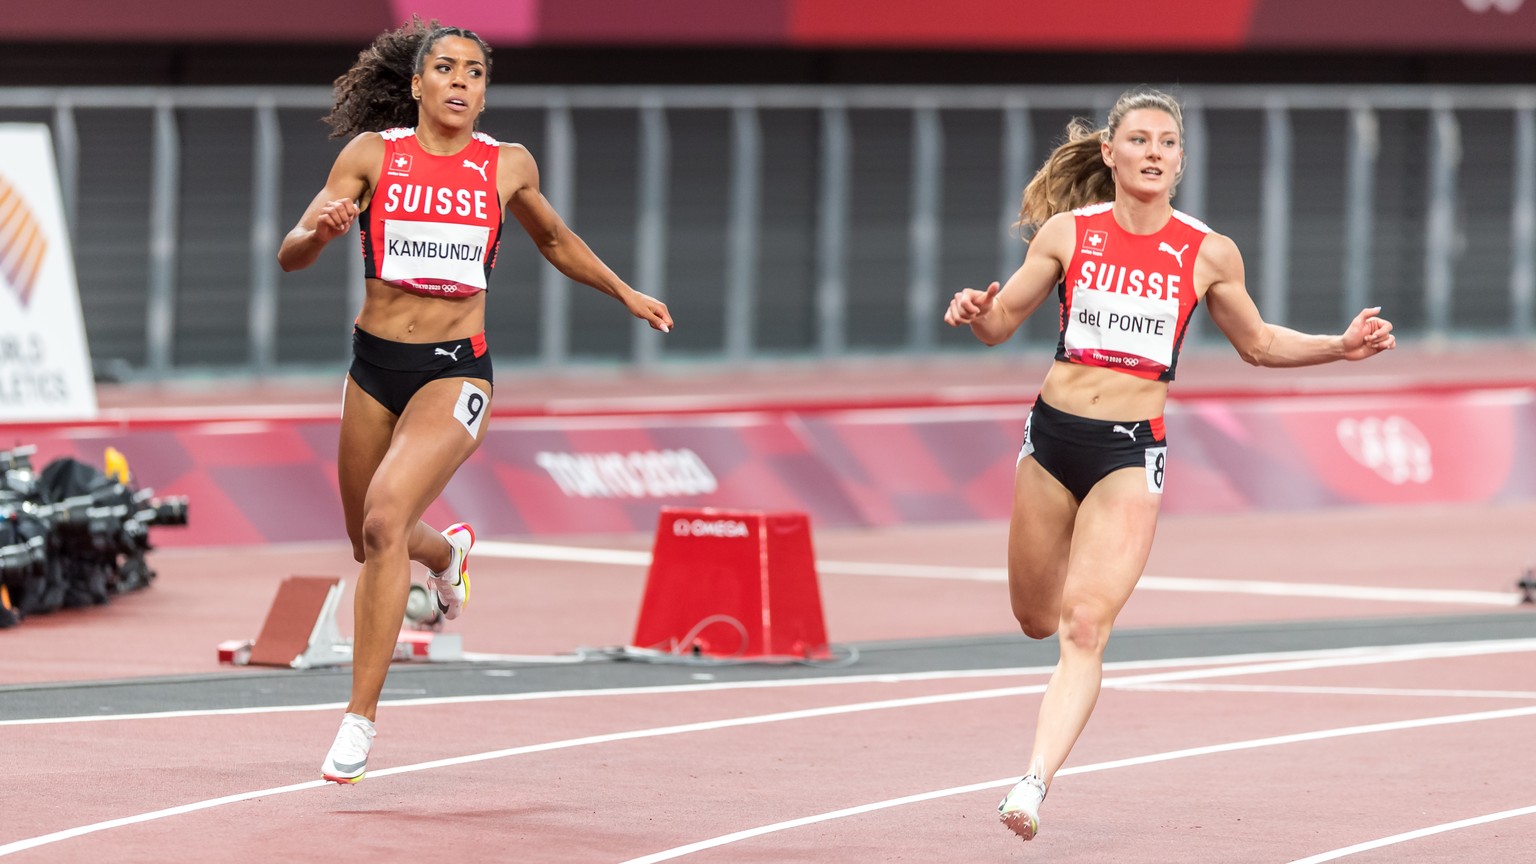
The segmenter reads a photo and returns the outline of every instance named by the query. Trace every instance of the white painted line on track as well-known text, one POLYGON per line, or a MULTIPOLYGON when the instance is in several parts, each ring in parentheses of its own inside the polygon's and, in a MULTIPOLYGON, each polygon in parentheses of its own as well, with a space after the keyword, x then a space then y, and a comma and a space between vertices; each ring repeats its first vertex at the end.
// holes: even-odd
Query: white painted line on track
POLYGON ((94 833, 190 813, 257 798, 321 787, 329 785, 329 781, 315 780, 292 785, 242 793, 180 805, 164 809, 76 827, 0 845, 0 857, 94 833))
POLYGON ((1297 583, 1254 580, 1214 579, 1144 576, 1137 587, 1163 591, 1247 594, 1251 595, 1394 601, 1399 602, 1439 603, 1513 607, 1519 604, 1519 594, 1512 589, 1508 592, 1496 592, 1441 589, 1414 589, 1317 583, 1297 583))
POLYGON ((1527 815, 1536 815, 1536 806, 1508 810, 1429 827, 1358 844, 1293 861, 1291 864, 1319 864, 1358 853, 1368 851, 1441 833, 1527 815))
MULTIPOLYGON (((1106 662, 1104 672, 1132 671, 1177 668, 1187 670, 1148 676, 1103 679, 1103 687, 1135 688, 1158 682, 1383 663, 1499 654, 1536 652, 1536 638, 1347 648, 1106 662), (1228 667, 1208 672, 1207 667, 1228 667)), ((720 690, 769 689, 875 683, 897 683, 1049 675, 1055 666, 837 676, 817 678, 713 682, 668 685, 385 700, 379 704, 389 707, 421 707, 442 705, 697 693, 720 690)), ((337 710, 346 707, 344 701, 303 705, 181 710, 122 714, 0 720, 0 727, 270 714, 337 710)))
MULTIPOLYGON (((1417 589, 1318 583, 1142 576, 1137 588, 1156 591, 1188 592, 1484 606, 1509 607, 1519 605, 1519 593, 1444 589, 1417 589)), ((479 541, 474 554, 498 558, 649 567, 652 556, 649 551, 613 549, 497 541, 479 541)), ((859 575, 995 582, 1006 582, 1006 568, 970 567, 820 560, 815 563, 818 573, 834 575, 859 575)))
MULTIPOLYGON (((1042 692, 1044 684, 841 705, 589 736, 449 758, 367 772, 369 783, 388 776, 462 765, 528 754, 625 741, 871 711, 996 698, 1042 692)), ((324 787, 328 781, 316 781, 230 795, 68 829, 0 845, 0 857, 96 832, 177 816, 260 797, 324 787)))
MULTIPOLYGON (((394 775, 577 747, 805 719, 1041 693, 1046 685, 1042 684, 839 705, 590 736, 474 754, 367 772, 374 779, 394 775)), ((1105 680, 1103 685, 1132 685, 1195 677, 1220 677, 1305 668, 1319 668, 1375 662, 1393 662, 1439 656, 1460 656, 1536 649, 1536 640, 1514 640, 1484 645, 1485 651, 1471 651, 1475 647, 1453 642, 1441 647, 1441 653, 1426 653, 1427 646, 1381 648, 1376 655, 1363 654, 1360 649, 1345 649, 1328 657, 1146 674, 1105 680)), ((1180 758, 1352 734, 1536 714, 1536 706, 1525 708, 1360 726, 1177 751, 1062 770, 1059 776, 1180 758)), ((324 780, 231 795, 77 827, 0 845, 0 857, 87 834, 194 812, 246 800, 325 786, 324 780)), ((753 833, 728 836, 738 839, 861 812, 960 793, 953 789, 850 809, 759 829, 753 833)), ((721 688, 705 684, 671 688, 631 688, 633 692, 695 691, 721 688)), ((964 787, 959 791, 971 791, 1018 782, 1014 779, 964 787)), ((450 700, 401 700, 390 705, 441 704, 450 700)), ((258 713, 260 709, 239 709, 222 713, 258 713)), ((284 707, 275 711, 307 710, 284 707)), ((185 716, 190 712, 165 712, 185 716)), ((612 691, 586 691, 606 694, 612 691)))
POLYGON ((1163 683, 1161 684, 1123 685, 1121 689, 1136 691, 1196 693, 1219 692, 1270 694, 1343 695, 1443 698, 1474 698, 1536 700, 1536 691, 1381 688, 1330 686, 1301 686, 1163 683))
MULTIPOLYGON (((1321 730, 1185 749, 1062 769, 1057 776, 1091 773, 1177 760, 1186 758, 1324 740, 1335 738, 1521 717, 1536 715, 1536 705, 1522 708, 1433 717, 1321 730)), ((1022 778, 1013 777, 911 795, 748 829, 628 860, 622 864, 657 864, 694 853, 769 834, 894 807, 962 794, 1010 787, 1022 778)))
POLYGON ((649 551, 594 548, 500 541, 479 540, 474 545, 473 555, 482 558, 487 557, 498 558, 639 566, 649 566, 653 555, 649 551))

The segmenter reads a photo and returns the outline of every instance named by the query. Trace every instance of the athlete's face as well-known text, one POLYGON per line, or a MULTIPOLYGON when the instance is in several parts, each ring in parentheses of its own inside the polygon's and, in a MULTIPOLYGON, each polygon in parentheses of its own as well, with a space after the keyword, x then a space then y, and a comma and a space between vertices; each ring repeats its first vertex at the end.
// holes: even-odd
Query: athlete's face
POLYGON ((422 71, 412 78, 412 90, 418 100, 421 119, 452 128, 472 127, 484 107, 487 70, 484 55, 478 43, 471 39, 455 36, 444 36, 435 43, 428 53, 422 71))
POLYGON ((1183 151, 1177 121, 1167 112, 1153 107, 1128 111, 1117 128, 1112 140, 1102 145, 1104 161, 1114 172, 1118 189, 1143 200, 1170 194, 1182 167, 1183 151))

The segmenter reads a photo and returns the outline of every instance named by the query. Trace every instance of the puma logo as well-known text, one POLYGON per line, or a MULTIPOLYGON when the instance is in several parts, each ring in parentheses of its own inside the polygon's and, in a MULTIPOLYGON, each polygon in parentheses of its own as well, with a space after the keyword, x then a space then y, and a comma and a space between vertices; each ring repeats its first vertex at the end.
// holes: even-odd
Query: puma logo
POLYGON ((1189 244, 1186 243, 1184 246, 1176 250, 1168 242, 1161 242, 1158 247, 1158 251, 1166 252, 1174 257, 1182 268, 1182 255, 1187 249, 1189 244))
POLYGON ((489 159, 480 164, 474 163, 466 158, 463 162, 462 167, 470 168, 476 170, 481 176, 483 181, 488 179, 486 175, 486 168, 488 165, 489 159))
POLYGON ((434 349, 434 356, 440 355, 449 357, 456 362, 457 360, 456 352, 464 346, 458 344, 451 352, 439 347, 434 349))
POLYGON ((1136 431, 1139 427, 1140 423, 1136 423, 1132 427, 1127 428, 1119 424, 1113 426, 1112 431, 1114 432, 1126 434, 1132 441, 1136 441, 1136 431))

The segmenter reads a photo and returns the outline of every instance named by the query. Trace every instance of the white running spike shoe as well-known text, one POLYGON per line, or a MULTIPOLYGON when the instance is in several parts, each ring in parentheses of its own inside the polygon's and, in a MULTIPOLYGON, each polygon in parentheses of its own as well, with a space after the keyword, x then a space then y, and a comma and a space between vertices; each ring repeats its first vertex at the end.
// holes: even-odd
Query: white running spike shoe
POLYGON ((457 523, 442 532, 452 548, 449 566, 441 573, 429 570, 428 584, 436 599, 438 610, 446 620, 454 620, 467 603, 470 590, 467 561, 468 555, 475 541, 473 529, 466 523, 457 523))
POLYGON ((341 784, 355 784, 365 776, 367 759, 376 730, 373 723, 360 715, 347 713, 322 766, 322 779, 341 784))
POLYGON ((1036 776, 1032 774, 1023 778, 1012 788, 999 805, 998 810, 1001 821, 1012 831, 1026 841, 1032 840, 1039 830, 1039 808, 1046 794, 1046 785, 1036 776))

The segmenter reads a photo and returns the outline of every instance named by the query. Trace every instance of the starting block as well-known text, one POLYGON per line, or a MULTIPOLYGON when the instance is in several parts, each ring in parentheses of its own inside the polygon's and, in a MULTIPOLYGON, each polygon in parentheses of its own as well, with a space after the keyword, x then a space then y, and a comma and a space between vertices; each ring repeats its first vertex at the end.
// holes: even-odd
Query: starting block
POLYGON ((632 644, 635 648, 734 659, 767 658, 824 659, 830 656, 811 542, 808 516, 800 512, 768 512, 714 509, 662 508, 640 613, 632 644))
MULTIPOLYGON (((345 580, 335 577, 293 576, 283 580, 256 640, 227 640, 218 645, 218 660, 221 664, 274 666, 303 669, 345 664, 352 662, 352 640, 342 637, 336 623, 336 612, 342 598, 345 580)), ((393 659, 399 661, 413 660, 450 661, 463 659, 462 636, 427 630, 403 629, 397 638, 393 659)))

